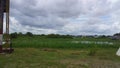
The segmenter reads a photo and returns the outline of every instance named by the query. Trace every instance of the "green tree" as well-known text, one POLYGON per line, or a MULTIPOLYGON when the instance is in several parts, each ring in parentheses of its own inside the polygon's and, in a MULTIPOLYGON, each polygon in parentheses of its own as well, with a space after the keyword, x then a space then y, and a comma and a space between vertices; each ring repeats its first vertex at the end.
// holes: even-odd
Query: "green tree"
POLYGON ((12 38, 17 38, 18 36, 17 32, 13 32, 15 33, 11 33, 10 36, 12 38))
POLYGON ((32 37, 34 35, 30 32, 27 32, 26 35, 32 37))
POLYGON ((18 35, 21 36, 23 35, 22 32, 19 32, 18 35))

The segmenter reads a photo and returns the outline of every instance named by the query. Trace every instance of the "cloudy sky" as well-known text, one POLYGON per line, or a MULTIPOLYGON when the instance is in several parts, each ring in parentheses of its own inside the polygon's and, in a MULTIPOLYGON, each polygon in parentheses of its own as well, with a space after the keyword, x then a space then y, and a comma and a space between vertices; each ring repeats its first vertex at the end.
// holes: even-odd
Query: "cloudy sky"
POLYGON ((93 35, 97 34, 101 35, 105 34, 106 35, 112 35, 112 34, 120 32, 120 0, 11 0, 10 11, 10 32, 23 32, 23 33, 27 32, 31 32, 35 34, 44 34, 57 33, 62 34, 83 35, 93 35))

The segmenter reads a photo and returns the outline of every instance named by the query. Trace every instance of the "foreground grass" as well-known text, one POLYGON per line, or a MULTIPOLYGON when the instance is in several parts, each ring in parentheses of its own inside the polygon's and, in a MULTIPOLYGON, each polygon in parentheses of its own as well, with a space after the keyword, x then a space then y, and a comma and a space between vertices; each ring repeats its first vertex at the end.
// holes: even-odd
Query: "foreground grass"
POLYGON ((0 57, 0 68, 119 68, 120 66, 120 57, 116 56, 115 54, 117 50, 116 48, 98 48, 94 56, 92 56, 88 55, 90 49, 62 49, 42 48, 15 48, 15 52, 11 54, 1 54, 0 57))
POLYGON ((112 40, 108 38, 72 38, 74 39, 68 38, 54 38, 36 37, 38 36, 31 37, 23 36, 25 37, 20 37, 13 39, 12 38, 13 47, 15 48, 15 52, 11 54, 0 54, 0 68, 119 68, 120 66, 120 57, 116 56, 115 54, 120 45, 120 40, 112 40), (97 42, 95 41, 106 42, 110 42, 115 43, 112 45, 102 44, 90 44, 74 43, 72 43, 76 41, 90 41, 97 42))

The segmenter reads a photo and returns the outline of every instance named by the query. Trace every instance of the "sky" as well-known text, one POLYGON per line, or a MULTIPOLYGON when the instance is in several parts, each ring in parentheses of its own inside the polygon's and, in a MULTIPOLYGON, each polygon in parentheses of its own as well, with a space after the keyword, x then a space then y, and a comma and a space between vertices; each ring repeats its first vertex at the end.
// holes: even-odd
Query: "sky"
POLYGON ((11 0, 10 9, 10 31, 11 33, 16 32, 23 32, 21 33, 31 32, 34 34, 49 34, 53 33, 57 34, 61 34, 80 35, 112 35, 116 33, 120 32, 120 0, 11 0))

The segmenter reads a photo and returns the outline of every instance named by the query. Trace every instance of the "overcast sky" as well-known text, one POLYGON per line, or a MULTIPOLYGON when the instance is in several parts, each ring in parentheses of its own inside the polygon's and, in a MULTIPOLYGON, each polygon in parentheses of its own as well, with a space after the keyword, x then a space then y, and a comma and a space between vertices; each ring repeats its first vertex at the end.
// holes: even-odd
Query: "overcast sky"
POLYGON ((83 35, 94 35, 98 34, 103 35, 103 34, 108 35, 112 35, 112 34, 120 32, 120 0, 11 0, 10 11, 10 32, 23 32, 23 33, 27 32, 31 32, 35 34, 44 34, 57 33, 62 34, 83 35))

